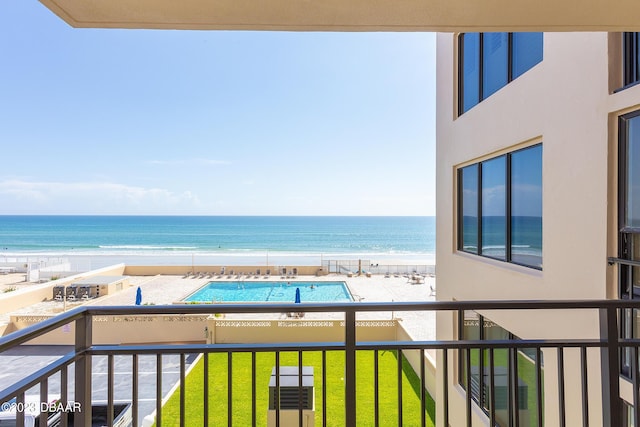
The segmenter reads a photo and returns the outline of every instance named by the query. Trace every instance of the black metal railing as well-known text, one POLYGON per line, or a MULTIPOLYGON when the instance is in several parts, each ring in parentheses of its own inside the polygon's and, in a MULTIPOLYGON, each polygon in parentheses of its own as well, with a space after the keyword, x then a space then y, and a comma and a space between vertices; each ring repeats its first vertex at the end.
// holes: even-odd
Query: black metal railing
MULTIPOLYGON (((473 425, 473 395, 457 388, 455 361, 464 353, 468 373, 472 365, 471 350, 486 351, 489 370, 484 400, 488 403, 488 420, 498 426, 495 375, 497 351, 508 351, 513 361, 513 355, 524 348, 537 355, 533 365, 535 388, 530 401, 535 402, 536 423, 543 426, 545 417, 557 417, 559 426, 582 416, 582 425, 620 426, 622 417, 622 404, 620 398, 620 352, 628 347, 634 353, 632 375, 634 416, 638 425, 638 391, 639 383, 638 350, 640 339, 619 339, 618 318, 622 309, 640 309, 640 302, 612 300, 592 301, 489 301, 402 303, 275 304, 234 304, 106 307, 81 307, 0 338, 0 354, 71 323, 75 323, 75 344, 73 349, 45 367, 0 390, 0 402, 6 408, 8 401, 16 408, 27 405, 27 393, 39 389, 39 402, 49 402, 49 381, 55 377, 60 384, 60 404, 63 408, 76 407, 82 411, 59 411, 60 425, 85 426, 92 426, 92 395, 95 402, 95 361, 106 357, 106 425, 117 425, 117 405, 123 400, 130 401, 132 425, 139 426, 146 411, 140 411, 142 401, 155 401, 155 424, 159 426, 166 420, 179 425, 194 425, 185 418, 188 391, 185 386, 180 387, 178 413, 166 414, 163 399, 167 393, 164 378, 167 364, 178 367, 178 384, 186 385, 188 360, 199 354, 203 360, 203 425, 210 425, 211 391, 207 380, 211 374, 209 359, 219 354, 226 355, 228 369, 226 424, 230 426, 239 415, 233 405, 235 385, 232 380, 235 356, 242 354, 250 355, 252 373, 256 373, 256 359, 265 352, 275 356, 275 425, 279 425, 283 414, 279 404, 282 388, 280 357, 287 352, 297 354, 297 366, 302 372, 303 356, 310 352, 321 353, 321 407, 318 411, 316 425, 325 425, 331 411, 337 410, 327 405, 327 356, 332 352, 342 352, 344 356, 344 399, 337 411, 344 414, 344 426, 358 426, 358 407, 362 408, 357 385, 357 355, 361 352, 373 352, 373 425, 381 425, 380 398, 387 390, 380 390, 378 356, 391 351, 397 358, 396 412, 398 425, 408 425, 407 419, 410 415, 404 407, 405 398, 413 392, 403 385, 404 355, 412 351, 436 350, 438 354, 438 398, 437 411, 438 425, 473 425), (344 317, 344 340, 336 342, 309 342, 248 344, 179 344, 99 345, 94 342, 92 330, 94 319, 99 316, 145 316, 248 313, 259 314, 288 312, 342 313, 344 317), (483 311, 503 310, 516 311, 523 315, 532 310, 591 310, 597 314, 600 329, 595 338, 549 339, 415 341, 359 341, 356 336, 357 314, 369 312, 446 311, 459 313, 467 310, 483 311), (541 354, 544 350, 557 353, 557 376, 558 411, 554 413, 544 407, 544 387, 541 378, 541 354), (132 382, 126 395, 117 395, 114 364, 123 357, 130 361, 132 382), (140 361, 155 356, 155 396, 141 400, 141 393, 148 394, 150 387, 140 381, 140 361), (578 349, 581 384, 566 384, 565 369, 569 349, 578 349), (567 414, 566 396, 568 387, 579 390, 581 406, 578 413, 567 414), (595 393, 588 385, 594 372, 586 367, 598 364, 597 375, 603 386, 595 393), (589 419, 590 405, 602 405, 602 420, 589 419), (449 413, 455 399, 464 401, 465 415, 449 413)), ((505 410, 512 425, 521 425, 517 356, 515 371, 512 366, 508 374, 515 377, 505 389, 505 410)), ((420 400, 418 421, 425 426, 428 418, 425 365, 422 361, 417 371, 416 394, 420 400)), ((252 374, 251 391, 251 425, 257 425, 263 416, 255 401, 257 384, 252 374)), ((18 410, 16 414, 16 426, 25 426, 25 412, 18 410)), ((304 399, 299 399, 298 422, 303 425, 304 399)), ((481 386, 468 375, 466 381, 466 390, 481 386)), ((48 407, 40 406, 40 418, 52 416, 48 407)), ((299 393, 302 393, 303 378, 298 376, 299 393)), ((550 378, 549 367, 545 367, 545 378, 550 378)))

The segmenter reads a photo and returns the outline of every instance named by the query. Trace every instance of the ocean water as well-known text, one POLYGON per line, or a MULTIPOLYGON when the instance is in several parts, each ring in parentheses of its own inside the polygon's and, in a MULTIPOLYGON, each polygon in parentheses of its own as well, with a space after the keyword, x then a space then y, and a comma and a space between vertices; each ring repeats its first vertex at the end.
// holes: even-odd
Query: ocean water
MULTIPOLYGON (((524 216, 514 216, 511 220, 511 243, 512 257, 514 261, 531 265, 542 267, 542 217, 524 216)), ((505 244, 507 239, 505 217, 491 216, 483 218, 482 245, 482 254, 503 259, 506 253, 506 248, 505 244)), ((473 253, 478 253, 478 217, 464 216, 464 249, 473 253)))
POLYGON ((309 262, 317 263, 322 259, 342 259, 401 260, 410 262, 431 263, 435 255, 435 217, 324 217, 194 216, 0 216, 0 261, 28 256, 35 257, 49 256, 101 258, 110 262, 147 263, 150 259, 159 264, 209 263, 246 265, 269 258, 274 263, 282 259, 296 259, 300 265, 309 262))

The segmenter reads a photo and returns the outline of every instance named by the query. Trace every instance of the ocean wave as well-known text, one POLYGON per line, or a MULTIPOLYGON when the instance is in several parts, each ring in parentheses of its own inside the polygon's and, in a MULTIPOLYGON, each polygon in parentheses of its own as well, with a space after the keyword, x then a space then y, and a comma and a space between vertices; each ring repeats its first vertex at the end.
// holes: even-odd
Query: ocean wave
POLYGON ((98 247, 101 249, 113 249, 136 250, 195 250, 199 248, 196 246, 164 246, 142 245, 99 245, 98 247))
POLYGON ((172 251, 146 247, 142 249, 120 249, 114 248, 102 249, 44 250, 9 251, 0 253, 0 261, 10 258, 41 257, 65 257, 100 258, 104 257, 117 258, 146 258, 151 257, 161 259, 190 259, 208 260, 213 261, 223 259, 255 259, 266 260, 267 256, 271 260, 308 258, 330 260, 336 259, 347 260, 408 259, 414 259, 418 261, 434 259, 435 252, 401 252, 397 251, 389 252, 333 252, 307 251, 287 251, 233 250, 213 251, 215 250, 172 251))

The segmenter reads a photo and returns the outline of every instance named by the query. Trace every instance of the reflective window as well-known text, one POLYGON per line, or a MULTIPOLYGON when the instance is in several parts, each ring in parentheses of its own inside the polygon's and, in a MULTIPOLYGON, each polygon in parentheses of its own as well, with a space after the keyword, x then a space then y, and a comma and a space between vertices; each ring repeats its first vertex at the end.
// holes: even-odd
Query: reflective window
MULTIPOLYGON (((619 207, 619 257, 626 260, 640 261, 640 110, 620 117, 619 126, 619 178, 620 194, 619 207)), ((624 265, 620 265, 619 283, 619 298, 640 300, 640 267, 632 265, 624 265)), ((636 309, 624 309, 621 315, 621 338, 635 338, 640 337, 640 312, 636 309)), ((621 372, 631 378, 632 354, 629 348, 621 353, 621 372)))
POLYGON ((631 117, 623 119, 626 130, 625 135, 625 164, 625 181, 624 179, 625 192, 624 227, 627 229, 638 229, 640 232, 640 115, 636 115, 631 117))
POLYGON ((518 151, 511 154, 511 260, 516 263, 535 267, 542 268, 542 146, 538 145, 533 147, 518 151))
POLYGON ((458 249, 463 251, 519 264, 542 270, 542 144, 534 146, 461 168, 458 173, 459 185, 458 249), (478 224, 478 205, 480 205, 481 220, 478 224))
POLYGON ((640 74, 639 35, 640 33, 634 32, 625 32, 623 35, 623 76, 624 80, 623 82, 624 86, 631 85, 640 81, 640 74))
POLYGON ((479 83, 480 73, 480 35, 477 33, 464 34, 461 39, 462 61, 463 65, 462 70, 462 81, 464 84, 461 90, 463 94, 462 111, 467 111, 474 106, 480 101, 479 83))
POLYGON ((524 73, 542 60, 543 52, 543 33, 501 33, 467 33, 459 35, 459 109, 458 114, 462 114, 506 85, 511 81, 524 73))
POLYGON ((505 221, 506 215, 506 156, 502 156, 482 163, 482 230, 481 234, 482 242, 482 254, 493 258, 506 259, 506 225, 505 221))
MULTIPOLYGON (((542 425, 542 420, 538 420, 537 396, 537 375, 538 367, 541 375, 540 382, 544 383, 544 362, 542 357, 538 358, 538 350, 534 348, 519 348, 511 349, 498 347, 492 350, 475 348, 460 351, 459 368, 459 383, 465 391, 470 384, 471 397, 487 415, 493 410, 495 416, 496 426, 504 427, 515 425, 514 396, 510 390, 513 384, 518 384, 518 417, 520 425, 542 425)), ((517 341, 519 338, 489 319, 473 311, 466 310, 459 315, 460 330, 458 331, 460 339, 470 340, 517 341)))
POLYGON ((462 226, 461 234, 462 238, 462 250, 474 253, 478 253, 478 164, 461 169, 462 192, 461 196, 462 226))
POLYGON ((483 38, 483 98, 486 98, 497 91, 508 83, 508 33, 484 33, 483 38))
POLYGON ((512 78, 515 79, 537 64, 542 61, 543 43, 543 38, 542 33, 536 32, 522 32, 520 33, 513 33, 512 38, 513 36, 513 65, 512 78))
POLYGON ((621 399, 622 419, 622 427, 634 427, 634 406, 621 399))
MULTIPOLYGON (((473 391, 473 397, 476 401, 480 402, 480 397, 478 393, 480 381, 479 371, 480 355, 479 349, 461 350, 462 363, 461 378, 465 381, 462 385, 466 388, 466 382, 469 371, 471 372, 471 387, 473 391), (470 370, 466 363, 467 358, 467 352, 470 361, 470 370)), ((470 310, 463 311, 463 317, 461 338, 467 340, 481 340, 480 327, 480 317, 477 312, 470 310)))

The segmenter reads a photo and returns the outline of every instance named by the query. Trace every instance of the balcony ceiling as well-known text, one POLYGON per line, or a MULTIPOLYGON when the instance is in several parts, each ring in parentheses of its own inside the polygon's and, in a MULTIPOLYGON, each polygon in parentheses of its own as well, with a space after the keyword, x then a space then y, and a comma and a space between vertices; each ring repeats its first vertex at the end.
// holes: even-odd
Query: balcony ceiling
POLYGON ((86 28, 131 28, 162 29, 321 31, 564 31, 640 31, 640 1, 634 0, 380 0, 39 0, 47 7, 73 27, 86 28))

